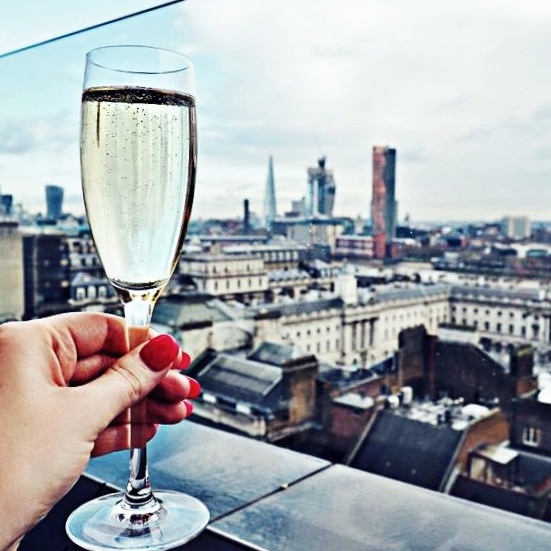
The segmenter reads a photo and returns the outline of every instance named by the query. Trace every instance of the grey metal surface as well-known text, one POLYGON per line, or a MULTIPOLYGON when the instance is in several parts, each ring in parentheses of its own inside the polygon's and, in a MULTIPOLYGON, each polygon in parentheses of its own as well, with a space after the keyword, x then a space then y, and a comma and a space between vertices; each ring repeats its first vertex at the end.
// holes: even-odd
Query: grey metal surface
MULTIPOLYGON (((330 465, 327 461, 273 446, 262 442, 212 429, 188 421, 172 427, 162 427, 156 437, 148 447, 151 479, 154 487, 183 491, 201 499, 210 510, 212 520, 220 517, 276 491, 281 488, 330 465)), ((119 488, 125 487, 128 470, 128 452, 123 452, 92 460, 86 472, 119 488)))
POLYGON ((291 487, 213 523, 210 529, 245 542, 254 548, 275 551, 486 551, 492 550, 509 551, 541 550, 549 548, 551 540, 551 525, 464 501, 434 492, 341 466, 335 465, 291 487))

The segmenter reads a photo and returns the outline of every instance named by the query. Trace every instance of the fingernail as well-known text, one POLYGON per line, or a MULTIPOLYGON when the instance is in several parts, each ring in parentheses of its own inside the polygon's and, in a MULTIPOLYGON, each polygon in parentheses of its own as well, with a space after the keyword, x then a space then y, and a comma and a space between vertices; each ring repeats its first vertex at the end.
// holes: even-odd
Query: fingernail
POLYGON ((169 335, 165 334, 162 334, 150 340, 140 351, 140 357, 145 364, 151 369, 155 371, 160 371, 168 367, 177 357, 180 350, 179 346, 175 339, 169 335))
POLYGON ((184 400, 184 404, 186 409, 186 417, 190 416, 193 412, 193 405, 192 403, 187 401, 188 400, 184 400))
POLYGON ((189 382, 190 388, 190 389, 189 393, 187 397, 191 399, 196 398, 200 395, 202 390, 200 384, 194 379, 190 377, 187 377, 189 382))
POLYGON ((189 354, 184 351, 182 351, 182 358, 180 366, 181 369, 186 369, 190 366, 191 362, 191 358, 189 354))

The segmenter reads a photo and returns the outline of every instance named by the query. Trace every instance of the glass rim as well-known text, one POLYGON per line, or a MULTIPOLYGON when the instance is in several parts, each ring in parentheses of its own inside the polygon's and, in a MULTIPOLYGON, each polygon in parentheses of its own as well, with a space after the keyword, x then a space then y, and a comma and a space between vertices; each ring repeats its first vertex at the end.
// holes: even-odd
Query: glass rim
POLYGON ((155 46, 138 44, 116 44, 96 47, 87 52, 86 56, 88 63, 106 70, 120 73, 152 75, 171 74, 183 72, 192 68, 192 62, 190 58, 179 52, 165 48, 155 46), (94 56, 100 52, 110 50, 122 50, 124 49, 139 49, 162 52, 181 59, 186 62, 176 69, 158 70, 153 71, 126 69, 118 68, 114 66, 94 60, 94 56))

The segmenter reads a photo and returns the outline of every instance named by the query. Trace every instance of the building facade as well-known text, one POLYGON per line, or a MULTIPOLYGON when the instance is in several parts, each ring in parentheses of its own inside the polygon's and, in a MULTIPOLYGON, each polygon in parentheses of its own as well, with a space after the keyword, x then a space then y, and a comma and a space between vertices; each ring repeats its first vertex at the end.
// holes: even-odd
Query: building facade
POLYGON ((21 319, 24 311, 24 298, 23 275, 24 271, 23 256, 23 239, 21 234, 18 229, 18 223, 11 221, 0 221, 0 321, 11 319, 21 319))
POLYGON ((70 264, 67 244, 64 235, 55 233, 24 234, 23 241, 24 269, 25 317, 28 319, 38 317, 61 310, 69 303, 70 295, 70 264))
POLYGON ((479 331, 480 337, 491 343, 505 345, 509 343, 530 342, 536 349, 547 350, 551 344, 551 300, 543 289, 521 289, 500 287, 470 286, 462 286, 458 285, 452 287, 450 298, 451 314, 451 322, 456 325, 463 326, 471 326, 479 331))
POLYGON ((530 219, 526 216, 507 216, 502 219, 502 231, 505 236, 515 240, 520 240, 530 238, 531 234, 531 224, 530 219))
POLYGON ((264 261, 260 255, 246 254, 189 254, 181 258, 179 265, 178 272, 192 279, 198 291, 228 300, 237 299, 247 302, 263 297, 268 290, 268 275, 264 265, 264 261))

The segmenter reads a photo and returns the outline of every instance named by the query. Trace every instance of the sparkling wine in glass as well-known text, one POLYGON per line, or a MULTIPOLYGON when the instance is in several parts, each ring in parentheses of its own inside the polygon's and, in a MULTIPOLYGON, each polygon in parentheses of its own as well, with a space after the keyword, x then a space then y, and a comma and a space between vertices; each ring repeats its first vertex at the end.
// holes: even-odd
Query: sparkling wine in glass
MULTIPOLYGON (((154 304, 174 272, 186 233, 193 201, 196 169, 196 123, 193 66, 188 58, 176 52, 146 46, 123 45, 98 48, 87 53, 81 113, 81 161, 82 183, 87 216, 97 250, 107 276, 123 303, 130 348, 146 340, 154 304)), ((146 447, 139 447, 141 426, 139 422, 131 425, 130 472, 126 491, 102 497, 84 504, 69 516, 66 526, 70 539, 87 550, 125 549, 157 551, 171 549, 190 540, 203 530, 209 519, 209 512, 202 502, 188 495, 167 490, 153 492, 149 480, 146 447)), ((131 409, 130 419, 143 420, 146 415, 144 402, 131 409)))

